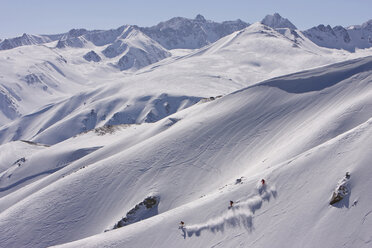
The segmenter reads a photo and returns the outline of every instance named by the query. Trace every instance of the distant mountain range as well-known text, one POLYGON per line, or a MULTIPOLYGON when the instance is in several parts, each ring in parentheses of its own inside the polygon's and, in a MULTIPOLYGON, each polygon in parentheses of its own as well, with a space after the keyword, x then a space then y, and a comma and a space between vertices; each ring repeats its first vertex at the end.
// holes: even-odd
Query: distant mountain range
MULTIPOLYGON (((98 46, 102 46, 115 43, 114 47, 122 47, 118 50, 124 50, 122 44, 118 44, 117 40, 123 40, 123 31, 130 27, 131 31, 141 32, 161 45, 164 49, 195 49, 208 45, 225 36, 251 25, 241 20, 231 21, 227 21, 220 23, 207 20, 201 15, 197 15, 194 19, 180 17, 176 17, 151 27, 143 27, 127 25, 115 29, 107 30, 97 30, 89 31, 85 29, 73 29, 68 32, 63 34, 47 35, 36 35, 24 34, 19 37, 0 40, 0 50, 4 50, 26 45, 42 44, 57 41, 56 48, 73 47, 84 47, 90 42, 98 46)), ((362 49, 372 47, 372 19, 360 25, 356 25, 348 27, 336 26, 332 28, 331 26, 322 24, 304 31, 302 33, 316 44, 323 47, 355 51, 355 49, 362 49)), ((282 28, 297 29, 295 25, 288 20, 277 13, 265 16, 260 23, 275 28, 282 28)), ((161 52, 160 58, 168 55, 159 51, 159 47, 155 44, 152 48, 154 52, 161 52)), ((120 69, 125 69, 129 66, 119 66, 120 69)), ((126 57, 133 57, 133 51, 126 57)))
MULTIPOLYGON (((228 69, 240 71, 239 77, 232 79, 229 72, 222 78, 234 80, 241 86, 286 73, 307 68, 303 62, 308 60, 308 53, 323 57, 322 59, 313 58, 316 62, 308 65, 317 66, 342 60, 339 56, 327 56, 330 52, 323 47, 345 49, 352 52, 359 48, 371 48, 372 20, 361 25, 344 28, 340 26, 333 27, 321 25, 302 32, 296 29, 295 25, 275 12, 275 14, 266 16, 260 23, 249 24, 239 20, 219 23, 207 20, 200 14, 193 19, 176 17, 152 27, 141 27, 134 25, 125 25, 115 29, 101 30, 71 29, 68 33, 49 35, 34 35, 24 34, 18 37, 0 41, 0 49, 4 55, 0 60, 3 72, 0 78, 0 125, 33 112, 47 104, 60 102, 75 93, 88 89, 93 85, 101 86, 110 80, 116 82, 121 78, 115 74, 122 72, 129 74, 136 73, 144 67, 148 70, 189 57, 196 57, 205 53, 207 59, 200 68, 216 67, 220 72, 228 69), (297 64, 292 64, 291 58, 283 62, 281 60, 289 54, 303 59, 297 64), (264 35, 278 38, 271 41, 275 44, 260 44, 267 41, 264 35), (249 69, 249 77, 241 75, 247 72, 240 68, 249 69), (231 61, 222 67, 222 61, 231 61), (217 64, 207 64, 214 60, 217 64), (224 58, 214 59, 216 55, 224 58), (303 51, 297 51, 292 48, 298 48, 303 51)), ((145 118, 150 112, 146 109, 143 114, 137 109, 134 117, 123 120, 111 113, 114 123, 133 123, 158 119, 162 114, 154 118, 145 118)), ((161 75, 152 78, 149 85, 168 80, 170 70, 161 75)), ((173 71, 175 81, 188 75, 180 75, 184 68, 180 67, 173 71)), ((17 130, 15 137, 13 132, 7 137, 14 140, 24 132, 24 128, 17 130)), ((197 94, 193 91, 190 96, 194 97, 191 102, 206 95, 197 94)), ((163 99, 162 92, 155 92, 154 98, 163 99)), ((110 115, 107 113, 102 117, 104 121, 110 115)), ((204 71, 199 74, 201 80, 205 81, 202 76, 204 71)), ((114 107, 118 112, 121 104, 114 107)), ((77 97, 79 104, 85 102, 77 97)), ((0 129, 0 140, 4 133, 0 129)), ((85 129, 84 124, 77 132, 85 129)), ((149 82, 147 76, 142 81, 149 82)), ((225 87, 232 91, 228 83, 225 87)), ((107 108, 113 110, 113 104, 107 108)), ((331 53, 340 52, 334 49, 331 53)), ((101 123, 112 123, 108 120, 101 123)), ((183 65, 186 69, 191 65, 183 65)), ((88 115, 91 109, 86 109, 88 115)), ((221 93, 219 88, 216 93, 221 93)))

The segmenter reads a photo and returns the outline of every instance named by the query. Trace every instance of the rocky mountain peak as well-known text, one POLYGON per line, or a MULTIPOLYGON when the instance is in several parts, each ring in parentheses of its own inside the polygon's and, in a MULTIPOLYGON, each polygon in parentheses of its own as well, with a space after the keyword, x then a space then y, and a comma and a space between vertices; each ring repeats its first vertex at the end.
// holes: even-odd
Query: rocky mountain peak
POLYGON ((266 15, 265 18, 260 22, 263 24, 267 26, 269 26, 273 28, 284 28, 297 29, 295 25, 291 23, 288 19, 284 18, 277 13, 272 14, 274 15, 266 15))
POLYGON ((195 18, 196 21, 202 22, 206 22, 206 19, 204 18, 205 17, 200 14, 198 14, 195 18))

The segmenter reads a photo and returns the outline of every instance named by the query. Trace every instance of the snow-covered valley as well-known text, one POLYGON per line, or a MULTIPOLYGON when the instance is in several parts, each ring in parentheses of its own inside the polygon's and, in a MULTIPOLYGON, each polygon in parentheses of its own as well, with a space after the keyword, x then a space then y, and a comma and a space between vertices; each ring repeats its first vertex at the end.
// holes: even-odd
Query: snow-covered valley
POLYGON ((286 19, 274 15, 265 17, 262 23, 245 24, 240 21, 219 24, 207 21, 201 15, 193 20, 177 18, 148 29, 126 26, 107 31, 76 30, 42 39, 26 37, 35 43, 26 42, 0 52, 0 247, 146 247, 370 247, 372 240, 372 197, 369 192, 372 185, 371 149, 372 145, 372 50, 366 48, 352 51, 323 47, 318 45, 286 19), (341 201, 330 204, 332 194, 342 190, 341 201), (121 68, 120 60, 127 62, 121 68), (200 30, 207 30, 205 37, 200 30))

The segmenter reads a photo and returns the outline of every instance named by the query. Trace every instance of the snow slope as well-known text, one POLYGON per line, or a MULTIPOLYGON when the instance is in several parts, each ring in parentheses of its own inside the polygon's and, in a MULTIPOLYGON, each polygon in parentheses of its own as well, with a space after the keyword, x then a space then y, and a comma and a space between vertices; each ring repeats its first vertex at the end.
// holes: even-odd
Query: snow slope
MULTIPOLYGON (((220 23, 206 20, 200 14, 195 19, 175 18, 150 28, 125 25, 116 29, 98 30, 73 29, 64 34, 50 35, 25 35, 13 39, 3 40, 1 44, 5 42, 12 43, 8 50, 0 51, 0 64, 2 71, 0 78, 0 125, 6 124, 22 116, 36 112, 48 105, 57 103, 70 98, 74 95, 113 82, 156 81, 166 81, 168 76, 174 81, 190 82, 196 79, 187 75, 189 67, 201 78, 196 80, 208 81, 201 95, 209 97, 228 93, 253 83, 276 76, 355 57, 368 55, 363 51, 358 51, 354 54, 349 54, 343 51, 334 51, 317 47, 299 31, 293 29, 292 24, 278 14, 267 16, 262 22, 277 29, 275 32, 266 30, 263 25, 254 24, 251 28, 244 28, 249 25, 239 20, 220 23), (135 73, 143 67, 146 72, 171 63, 177 64, 169 67, 174 75, 165 69, 147 76, 123 80, 123 78, 135 73), (174 50, 168 51, 167 48, 201 48, 201 50, 174 50), (212 92, 205 92, 211 84, 213 89, 219 88, 216 94, 212 92), (236 30, 240 30, 244 35, 237 35, 236 30), (214 50, 213 55, 204 51, 214 50), (125 71, 121 73, 116 70, 125 71)), ((364 24, 348 28, 350 39, 361 36, 364 41, 368 40, 369 21, 364 24)), ((338 43, 330 40, 333 45, 338 43)), ((175 95, 185 95, 183 92, 175 95)))
POLYGON ((372 57, 366 57, 301 72, 268 80, 209 102, 195 105, 157 122, 117 130, 114 134, 98 135, 91 132, 69 139, 49 148, 48 155, 52 158, 64 149, 77 150, 86 147, 96 147, 99 143, 103 147, 67 165, 62 169, 0 198, 0 243, 6 247, 44 247, 79 240, 64 247, 238 247, 341 247, 369 247, 371 240, 371 197, 369 190, 372 185, 370 164, 372 93, 372 57), (102 233, 116 223, 132 208, 149 196, 157 196, 160 200, 156 216, 112 231, 102 233), (334 207, 327 204, 337 183, 347 171, 351 173, 349 198, 334 207), (227 210, 229 199, 236 202, 235 208, 227 210), (186 229, 178 229, 178 223, 182 220, 186 222, 186 229), (261 178, 266 178, 266 187, 257 186, 261 178))
POLYGON ((0 77, 0 125, 15 119, 22 115, 33 111, 46 104, 63 99, 79 89, 83 90, 90 81, 83 79, 83 73, 76 71, 70 62, 64 57, 53 49, 43 46, 24 46, 8 50, 0 51, 0 66, 2 70, 0 77))
POLYGON ((130 124, 156 121, 198 102, 200 99, 224 95, 269 78, 314 67, 368 54, 368 50, 356 53, 320 48, 307 39, 301 32, 288 29, 275 30, 259 23, 255 23, 243 30, 234 33, 219 40, 211 45, 196 51, 179 56, 175 55, 134 73, 128 73, 125 77, 119 72, 111 71, 105 60, 97 63, 89 63, 79 56, 90 49, 82 50, 68 49, 62 53, 68 62, 66 71, 72 75, 80 73, 80 79, 85 89, 72 96, 42 107, 36 111, 7 124, 0 128, 0 142, 4 143, 13 140, 24 139, 47 144, 55 144, 81 132, 105 125, 120 124, 130 124), (72 65, 75 71, 70 72, 72 65))
MULTIPOLYGON (((171 54, 150 38, 131 27, 124 27, 117 31, 117 37, 112 38, 113 45, 101 39, 109 39, 109 32, 87 33, 84 40, 90 43, 85 47, 78 48, 72 47, 54 49, 55 42, 42 46, 24 46, 0 52, 0 64, 2 71, 0 78, 0 125, 5 124, 22 116, 39 110, 47 105, 54 104, 67 99, 79 92, 83 92, 89 89, 91 90, 98 86, 105 84, 113 78, 117 80, 125 76, 117 70, 136 70, 170 56, 171 54), (87 59, 87 55, 92 52, 101 59, 87 59), (98 46, 87 40, 93 40, 98 46)), ((67 42, 73 43, 71 36, 83 39, 78 31, 70 31, 69 35, 62 37, 67 42)))

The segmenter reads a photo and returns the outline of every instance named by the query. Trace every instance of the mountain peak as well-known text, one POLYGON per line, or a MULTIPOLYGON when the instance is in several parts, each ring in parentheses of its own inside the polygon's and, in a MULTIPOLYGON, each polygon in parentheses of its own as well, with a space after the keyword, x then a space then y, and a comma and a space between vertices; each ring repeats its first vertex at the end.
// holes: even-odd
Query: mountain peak
POLYGON ((267 26, 269 26, 273 28, 284 28, 297 29, 295 25, 291 23, 288 19, 284 18, 279 14, 277 13, 272 14, 274 15, 266 15, 264 19, 260 22, 263 24, 267 26))
POLYGON ((204 18, 205 17, 200 14, 198 14, 195 18, 196 21, 205 22, 206 22, 206 19, 204 18))
POLYGON ((372 19, 370 20, 369 20, 361 25, 362 28, 365 29, 372 30, 372 19))
POLYGON ((87 31, 87 30, 82 28, 80 29, 72 29, 67 33, 72 37, 78 37, 88 32, 87 31))

